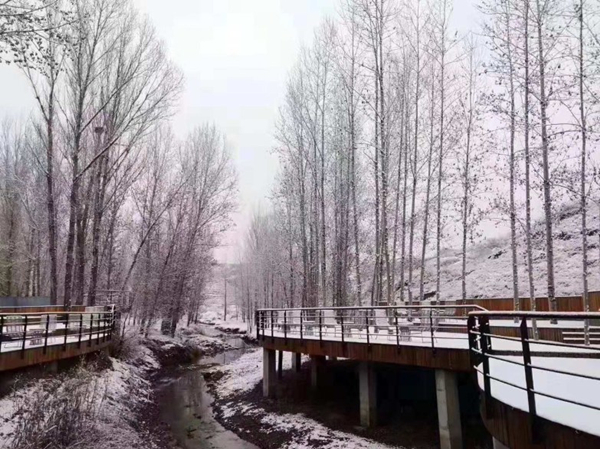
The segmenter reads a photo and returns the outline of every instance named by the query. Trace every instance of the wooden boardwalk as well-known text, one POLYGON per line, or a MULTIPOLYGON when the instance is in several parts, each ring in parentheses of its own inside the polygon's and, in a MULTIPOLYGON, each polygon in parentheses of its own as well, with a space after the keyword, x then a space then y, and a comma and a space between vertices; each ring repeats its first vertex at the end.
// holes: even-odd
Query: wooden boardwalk
MULTIPOLYGON (((414 306, 277 309, 260 309, 256 315, 256 336, 264 351, 264 367, 263 390, 266 396, 273 394, 276 379, 275 354, 286 352, 294 353, 293 365, 299 364, 299 354, 307 354, 312 357, 311 376, 316 383, 319 370, 324 370, 326 357, 345 358, 358 361, 359 366, 361 423, 368 426, 375 422, 376 405, 374 363, 389 363, 435 370, 437 402, 440 421, 440 446, 444 449, 462 448, 462 439, 456 373, 471 373, 480 390, 482 419, 495 441, 495 447, 517 449, 543 448, 570 449, 600 447, 600 385, 600 313, 571 312, 551 314, 547 312, 516 312, 504 311, 506 300, 500 300, 501 311, 489 312, 480 304, 494 304, 492 300, 481 300, 466 304, 450 303, 414 306)), ((568 298, 568 307, 583 307, 580 300, 568 298)), ((540 308, 545 309, 543 301, 538 301, 540 308)))
POLYGON ((4 308, 0 310, 0 372, 76 357, 107 348, 111 341, 116 321, 114 306, 78 307, 66 311, 63 307, 46 307, 4 308))

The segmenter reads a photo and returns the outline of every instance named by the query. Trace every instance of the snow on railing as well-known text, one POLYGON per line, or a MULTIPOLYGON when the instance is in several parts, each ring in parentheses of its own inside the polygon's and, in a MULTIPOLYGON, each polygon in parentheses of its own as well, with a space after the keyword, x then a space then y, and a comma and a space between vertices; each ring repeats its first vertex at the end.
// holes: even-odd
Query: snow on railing
POLYGON ((539 416, 544 418, 595 435, 600 435, 600 430, 597 425, 600 420, 600 313, 512 312, 492 312, 474 311, 469 314, 468 322, 469 344, 472 366, 477 373, 484 400, 483 409, 488 414, 492 414, 491 397, 529 413, 532 436, 539 437, 539 416), (517 318, 520 323, 514 336, 507 335, 494 325, 490 326, 490 321, 513 320, 517 318), (534 321, 539 329, 539 338, 533 338, 532 331, 534 321))
POLYGON ((486 311, 478 305, 454 305, 381 306, 371 307, 327 307, 264 309, 256 311, 255 322, 257 339, 261 337, 276 337, 305 339, 325 341, 357 342, 401 345, 405 344, 427 346, 435 350, 436 346, 443 347, 455 347, 467 349, 467 316, 457 313, 460 309, 486 311))
POLYGON ((77 343, 79 349, 84 341, 90 347, 94 341, 99 343, 111 340, 116 321, 115 306, 109 306, 87 307, 85 311, 72 312, 68 311, 28 312, 24 307, 22 312, 0 313, 0 354, 9 352, 20 351, 23 358, 26 351, 32 349, 42 348, 45 354, 47 347, 62 345, 65 351, 68 344, 77 343))

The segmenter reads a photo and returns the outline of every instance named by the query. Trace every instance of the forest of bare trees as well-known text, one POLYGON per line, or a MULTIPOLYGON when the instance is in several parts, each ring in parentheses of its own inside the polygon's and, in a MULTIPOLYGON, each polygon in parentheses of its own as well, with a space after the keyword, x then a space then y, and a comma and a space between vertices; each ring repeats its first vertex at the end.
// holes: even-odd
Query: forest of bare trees
POLYGON ((177 139, 169 126, 183 87, 183 76, 170 60, 152 25, 135 10, 130 0, 9 0, 0 3, 0 63, 16 65, 28 81, 37 106, 27 121, 5 119, 0 125, 0 296, 48 296, 53 304, 93 305, 125 298, 144 330, 161 319, 163 331, 173 334, 182 316, 195 317, 203 292, 203 288, 213 263, 212 250, 218 243, 218 236, 229 226, 229 216, 235 205, 236 175, 225 136, 214 126, 200 124, 184 139, 177 139))
POLYGON ((479 0, 476 4, 482 27, 474 23, 469 32, 455 30, 451 0, 339 0, 337 18, 325 21, 315 32, 313 44, 305 48, 289 76, 286 93, 277 124, 277 153, 281 167, 269 208, 253 218, 241 259, 239 283, 246 311, 265 306, 333 306, 398 303, 441 298, 441 274, 445 248, 460 248, 462 298, 479 294, 469 288, 468 253, 493 229, 505 230, 509 236, 512 271, 511 293, 518 310, 520 297, 548 296, 552 307, 556 307, 554 233, 557 211, 563 204, 577 204, 579 254, 571 263, 579 265, 579 281, 586 306, 588 290, 589 210, 598 207, 598 145, 600 14, 597 3, 585 0, 479 0), (532 239, 534 219, 543 221, 543 251, 534 253, 532 239), (544 273, 534 273, 534 260, 544 258, 544 273), (534 284, 534 275, 544 277, 544 288, 534 284))

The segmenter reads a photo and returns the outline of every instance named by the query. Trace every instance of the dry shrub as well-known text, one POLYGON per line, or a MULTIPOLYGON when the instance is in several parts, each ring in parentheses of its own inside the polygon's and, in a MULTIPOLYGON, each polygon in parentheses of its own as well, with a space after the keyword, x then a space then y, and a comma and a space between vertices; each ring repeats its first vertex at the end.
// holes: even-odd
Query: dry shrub
POLYGON ((52 449, 85 448, 90 446, 98 434, 97 423, 106 391, 98 377, 91 368, 81 365, 73 371, 44 381, 17 399, 17 412, 14 417, 16 424, 10 448, 15 449, 52 449))

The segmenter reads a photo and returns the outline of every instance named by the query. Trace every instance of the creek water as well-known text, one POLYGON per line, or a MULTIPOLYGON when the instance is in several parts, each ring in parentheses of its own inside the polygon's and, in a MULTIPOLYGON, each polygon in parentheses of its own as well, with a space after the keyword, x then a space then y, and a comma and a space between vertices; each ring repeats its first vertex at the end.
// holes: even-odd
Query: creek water
POLYGON ((202 374, 203 370, 211 366, 229 363, 240 357, 246 350, 245 342, 238 337, 228 337, 210 326, 202 326, 202 333, 211 337, 222 336, 232 349, 221 353, 215 356, 202 358, 193 365, 179 370, 171 376, 163 380, 159 388, 159 398, 161 405, 161 417, 163 421, 169 424, 171 431, 179 446, 183 449, 258 449, 255 445, 245 441, 219 424, 214 417, 211 405, 213 399, 208 392, 206 383, 202 374))

